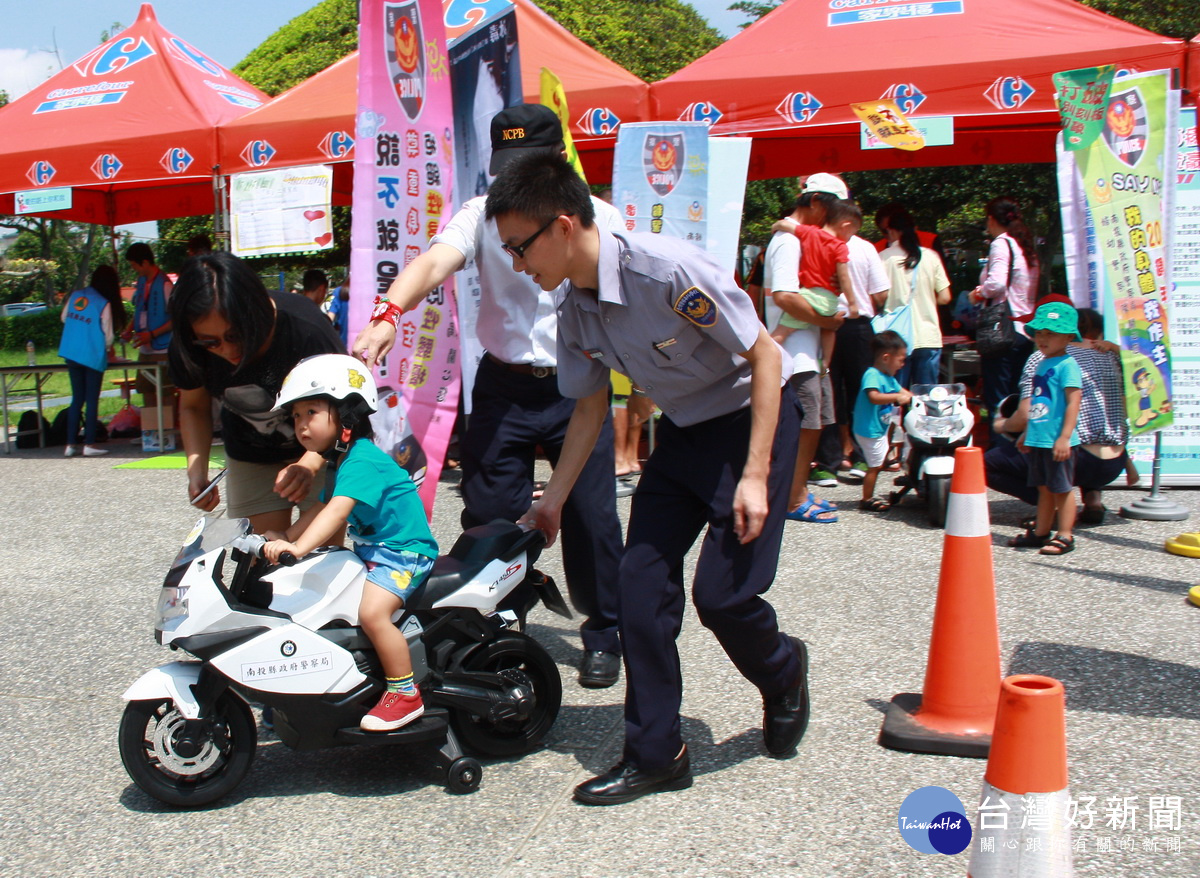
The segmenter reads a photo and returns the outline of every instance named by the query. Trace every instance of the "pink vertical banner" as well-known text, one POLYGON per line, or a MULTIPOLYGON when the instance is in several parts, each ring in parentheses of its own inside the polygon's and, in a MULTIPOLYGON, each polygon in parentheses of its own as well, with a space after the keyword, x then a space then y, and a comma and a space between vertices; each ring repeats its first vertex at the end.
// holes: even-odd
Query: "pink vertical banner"
MULTIPOLYGON (((371 295, 351 297, 350 324, 351 338, 368 322, 376 293, 384 296, 391 282, 408 263, 425 250, 452 207, 453 128, 451 91, 440 0, 364 0, 360 3, 358 104, 352 219, 351 274, 356 290, 370 290, 371 295)), ((381 391, 381 411, 374 421, 378 443, 414 476, 426 509, 431 516, 436 488, 458 407, 460 350, 452 279, 399 319, 395 346, 375 372, 381 391)))

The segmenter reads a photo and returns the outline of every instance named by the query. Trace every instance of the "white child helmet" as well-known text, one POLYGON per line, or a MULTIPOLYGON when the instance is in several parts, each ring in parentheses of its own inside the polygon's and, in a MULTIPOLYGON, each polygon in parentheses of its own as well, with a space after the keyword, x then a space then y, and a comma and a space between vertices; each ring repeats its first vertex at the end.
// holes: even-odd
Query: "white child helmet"
POLYGON ((344 354, 326 354, 306 358, 298 363, 286 376, 275 403, 275 411, 286 410, 297 400, 321 397, 335 401, 344 425, 348 427, 347 414, 354 415, 353 420, 377 410, 378 396, 375 382, 370 372, 362 361, 344 354))

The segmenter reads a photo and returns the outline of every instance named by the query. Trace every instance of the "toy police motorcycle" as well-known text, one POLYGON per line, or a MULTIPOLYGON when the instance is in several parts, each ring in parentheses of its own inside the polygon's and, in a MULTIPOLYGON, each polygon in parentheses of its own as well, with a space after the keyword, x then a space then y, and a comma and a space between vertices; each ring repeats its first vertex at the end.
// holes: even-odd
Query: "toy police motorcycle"
POLYGON ((257 732, 249 701, 273 708, 275 733, 288 747, 305 750, 360 743, 393 744, 425 743, 436 747, 451 792, 472 793, 480 783, 483 768, 461 748, 490 757, 514 756, 535 748, 549 731, 560 709, 562 690, 557 666, 544 648, 520 631, 526 614, 540 599, 554 612, 571 617, 554 581, 532 568, 545 542, 543 534, 501 521, 466 530, 396 616, 408 643, 426 711, 419 720, 392 732, 361 732, 358 722, 383 693, 383 672, 371 642, 356 622, 366 569, 353 551, 330 547, 273 566, 260 556, 264 538, 251 533, 248 520, 204 518, 195 526, 172 564, 158 597, 156 640, 199 659, 174 662, 147 672, 123 694, 127 703, 119 730, 119 750, 127 772, 142 791, 168 804, 193 808, 212 802, 233 790, 248 772, 256 750, 257 732))
POLYGON ((969 410, 965 386, 961 383, 932 385, 918 384, 911 386, 912 402, 903 419, 903 426, 909 447, 902 487, 890 494, 889 501, 894 505, 911 489, 915 488, 919 497, 927 502, 929 523, 944 528, 956 449, 971 445, 971 436, 975 423, 974 414, 969 410))

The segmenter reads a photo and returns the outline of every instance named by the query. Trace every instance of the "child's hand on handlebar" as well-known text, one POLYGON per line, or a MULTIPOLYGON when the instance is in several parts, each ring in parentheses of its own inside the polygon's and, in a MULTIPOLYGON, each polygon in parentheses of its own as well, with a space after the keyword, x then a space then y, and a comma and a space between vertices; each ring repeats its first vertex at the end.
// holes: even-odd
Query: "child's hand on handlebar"
POLYGON ((272 539, 263 546, 263 555, 272 563, 276 564, 280 562, 280 557, 284 552, 289 552, 298 558, 304 555, 295 544, 285 539, 272 539))

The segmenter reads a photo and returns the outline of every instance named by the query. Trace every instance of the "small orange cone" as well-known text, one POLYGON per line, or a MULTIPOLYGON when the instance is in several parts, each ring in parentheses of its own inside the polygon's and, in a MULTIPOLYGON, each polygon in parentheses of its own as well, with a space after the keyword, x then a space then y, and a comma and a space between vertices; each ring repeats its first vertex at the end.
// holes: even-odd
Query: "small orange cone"
POLYGON ((1002 682, 991 750, 985 773, 967 878, 1000 878, 1004 876, 1070 878, 1073 874, 1070 827, 1067 819, 1069 803, 1065 724, 1065 697, 1063 685, 1052 678, 1034 675, 1013 675, 1002 682))
POLYGON ((982 758, 987 756, 994 721, 1001 674, 991 537, 982 449, 975 447, 957 449, 948 507, 939 584, 923 693, 900 693, 892 699, 878 742, 891 749, 982 758))

